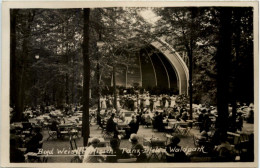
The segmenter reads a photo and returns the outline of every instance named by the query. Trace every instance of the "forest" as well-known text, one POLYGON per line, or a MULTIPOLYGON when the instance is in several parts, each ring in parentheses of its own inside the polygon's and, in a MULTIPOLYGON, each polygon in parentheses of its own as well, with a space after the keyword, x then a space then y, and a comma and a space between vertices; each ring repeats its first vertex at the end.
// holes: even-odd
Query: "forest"
POLYGON ((253 18, 253 7, 179 7, 151 8, 136 8, 119 7, 113 8, 55 9, 11 9, 10 33, 10 66, 10 106, 14 108, 15 114, 15 120, 20 121, 22 117, 22 112, 26 106, 53 105, 60 109, 65 104, 83 104, 83 118, 88 117, 89 108, 95 105, 101 95, 113 93, 116 97, 116 74, 122 70, 119 68, 131 64, 131 53, 137 52, 159 38, 165 39, 183 58, 189 69, 189 90, 188 94, 190 103, 214 105, 218 110, 220 127, 224 129, 228 113, 228 105, 236 106, 237 102, 246 103, 254 102, 254 93, 253 18), (107 86, 100 76, 113 76, 113 85, 107 86))

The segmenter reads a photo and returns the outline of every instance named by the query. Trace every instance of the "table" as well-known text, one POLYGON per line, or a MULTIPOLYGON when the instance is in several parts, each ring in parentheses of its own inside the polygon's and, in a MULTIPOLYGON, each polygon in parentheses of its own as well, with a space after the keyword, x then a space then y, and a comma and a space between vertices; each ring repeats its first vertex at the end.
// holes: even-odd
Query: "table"
POLYGON ((240 143, 241 135, 241 134, 231 132, 227 132, 227 135, 233 138, 233 140, 232 144, 235 145, 240 143))
POLYGON ((73 135, 71 136, 76 135, 78 138, 78 133, 77 126, 73 124, 60 124, 59 126, 58 124, 59 131, 60 129, 60 134, 63 136, 68 136, 73 135))
POLYGON ((130 128, 128 124, 126 123, 118 123, 118 125, 117 125, 119 130, 128 129, 130 128))
POLYGON ((176 128, 181 125, 187 125, 188 123, 189 122, 177 121, 178 120, 170 122, 169 121, 168 126, 173 126, 171 127, 176 128))
POLYGON ((175 119, 164 119, 163 122, 164 124, 172 122, 177 122, 177 120, 175 119))

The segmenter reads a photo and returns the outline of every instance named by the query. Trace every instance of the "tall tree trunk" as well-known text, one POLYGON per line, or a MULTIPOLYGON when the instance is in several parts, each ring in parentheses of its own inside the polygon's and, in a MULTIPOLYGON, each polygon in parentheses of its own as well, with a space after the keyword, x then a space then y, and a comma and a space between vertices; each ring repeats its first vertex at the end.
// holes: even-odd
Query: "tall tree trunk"
MULTIPOLYGON (((193 109, 192 105, 193 101, 193 87, 192 83, 193 73, 193 48, 195 45, 194 43, 195 39, 193 31, 191 31, 189 42, 189 43, 186 47, 189 59, 189 105, 190 103, 189 116, 190 120, 192 120, 193 109)), ((198 14, 198 8, 192 7, 193 8, 189 8, 189 9, 191 13, 191 29, 196 30, 195 24, 195 20, 198 14)))
POLYGON ((11 38, 10 49, 10 60, 11 58, 10 70, 11 74, 10 79, 11 80, 10 83, 11 87, 10 92, 10 97, 11 105, 14 106, 14 110, 15 112, 13 117, 14 121, 20 121, 22 117, 22 113, 19 111, 17 111, 18 96, 18 73, 17 64, 16 47, 17 43, 16 42, 16 24, 18 9, 12 9, 10 10, 11 14, 10 27, 11 31, 10 38, 11 38))
POLYGON ((125 79, 125 88, 127 88, 128 78, 128 65, 126 66, 125 79))
MULTIPOLYGON (((66 39, 65 39, 66 41, 65 42, 66 54, 65 52, 66 58, 66 64, 69 70, 69 51, 68 46, 69 48, 68 43, 69 43, 68 40, 69 40, 68 37, 68 19, 65 23, 65 35, 66 39)), ((67 69, 65 76, 65 90, 66 104, 70 104, 69 99, 69 78, 68 71, 67 69)))
POLYGON ((235 128, 236 123, 237 105, 237 89, 239 74, 239 69, 238 65, 240 56, 240 47, 241 29, 241 16, 239 8, 235 8, 234 11, 234 18, 236 21, 235 28, 234 26, 235 38, 234 42, 235 46, 235 52, 236 54, 234 64, 234 79, 233 83, 232 98, 232 124, 234 128, 234 131, 236 131, 235 128))
POLYGON ((217 50, 216 60, 217 74, 217 107, 218 115, 216 123, 216 127, 219 128, 222 133, 226 133, 228 128, 228 118, 229 114, 228 109, 229 85, 229 78, 230 68, 229 70, 231 59, 231 38, 232 34, 231 29, 231 18, 232 12, 231 8, 220 8, 220 21, 219 38, 219 42, 217 50))
POLYGON ((55 86, 53 86, 52 91, 52 101, 56 108, 57 103, 56 102, 56 91, 55 86))
POLYGON ((113 88, 114 102, 114 107, 117 112, 117 100, 116 85, 116 67, 114 66, 116 66, 114 62, 113 65, 113 88))
POLYGON ((74 66, 75 68, 75 61, 73 57, 73 61, 72 65, 73 69, 72 68, 73 74, 72 78, 71 91, 71 95, 72 93, 71 98, 71 102, 74 106, 76 102, 75 101, 75 92, 74 94, 75 90, 75 80, 76 76, 74 66))
POLYGON ((90 8, 84 8, 83 13, 84 18, 83 43, 82 48, 83 46, 83 82, 83 120, 82 127, 83 145, 86 146, 87 146, 90 132, 89 124, 90 126, 89 119, 89 95, 90 73, 90 67, 89 48, 89 22, 90 12, 90 8))
MULTIPOLYGON (((31 30, 30 29, 31 23, 33 20, 35 15, 33 11, 29 11, 27 15, 26 21, 22 24, 24 31, 24 35, 22 43, 22 52, 18 62, 20 67, 18 71, 18 69, 15 69, 15 74, 16 74, 15 78, 16 82, 16 95, 14 95, 16 98, 15 103, 15 111, 14 120, 17 121, 21 121, 24 108, 25 87, 26 78, 25 80, 26 72, 26 67, 25 63, 26 64, 28 60, 28 55, 29 53, 28 48, 31 30)), ((15 52, 15 51, 16 50, 12 51, 15 52)), ((13 47, 15 46, 10 46, 13 47)), ((14 58, 17 59, 19 58, 14 58)))
POLYGON ((65 77, 66 75, 65 79, 66 83, 65 81, 65 94, 66 100, 66 104, 70 104, 69 99, 69 80, 68 73, 66 73, 65 77))
POLYGON ((192 112, 193 114, 192 103, 193 103, 192 98, 193 94, 191 93, 193 93, 192 82, 192 74, 193 70, 192 72, 193 67, 192 65, 193 63, 192 56, 193 58, 192 51, 190 48, 188 55, 189 59, 189 102, 190 106, 189 113, 190 120, 192 120, 192 112))
POLYGON ((99 120, 100 114, 100 109, 101 111, 100 104, 101 103, 100 100, 101 95, 100 90, 100 70, 99 57, 99 53, 97 53, 97 68, 96 66, 97 72, 97 77, 96 75, 97 79, 97 87, 98 101, 97 117, 97 124, 101 123, 100 122, 99 120))

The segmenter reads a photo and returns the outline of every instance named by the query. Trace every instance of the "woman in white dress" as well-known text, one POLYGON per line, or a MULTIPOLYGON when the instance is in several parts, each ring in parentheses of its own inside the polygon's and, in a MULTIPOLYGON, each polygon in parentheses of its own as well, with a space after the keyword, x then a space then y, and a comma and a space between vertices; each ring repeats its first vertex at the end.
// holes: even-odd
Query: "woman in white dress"
POLYGON ((145 98, 145 104, 146 106, 144 107, 149 107, 150 105, 150 98, 151 97, 147 96, 145 98))
POLYGON ((142 106, 141 107, 145 108, 146 106, 146 98, 144 96, 142 99, 142 106))
POLYGON ((120 109, 121 109, 120 100, 119 96, 118 98, 117 96, 117 108, 120 109))
POLYGON ((105 98, 101 98, 101 109, 106 109, 107 107, 106 103, 106 99, 105 98))
POLYGON ((137 107, 140 108, 141 104, 141 98, 139 96, 139 99, 137 101, 137 107))
POLYGON ((160 106, 160 101, 158 97, 155 99, 154 106, 155 109, 157 107, 160 106))
POLYGON ((169 103, 167 98, 165 104, 165 108, 168 108, 169 107, 169 103))
POLYGON ((174 107, 175 105, 175 103, 176 97, 174 96, 171 97, 171 102, 170 107, 174 107))

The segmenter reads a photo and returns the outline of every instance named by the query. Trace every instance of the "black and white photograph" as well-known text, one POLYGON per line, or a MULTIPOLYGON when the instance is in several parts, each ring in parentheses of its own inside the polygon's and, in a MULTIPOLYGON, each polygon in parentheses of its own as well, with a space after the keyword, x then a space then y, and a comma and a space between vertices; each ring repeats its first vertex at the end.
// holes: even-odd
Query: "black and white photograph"
POLYGON ((258 110, 258 58, 256 45, 258 32, 254 24, 259 22, 254 18, 258 11, 257 2, 249 4, 229 6, 217 5, 167 5, 151 6, 144 2, 147 6, 110 5, 106 7, 78 6, 74 8, 72 3, 72 7, 62 8, 56 6, 46 7, 21 7, 17 6, 8 8, 8 20, 9 28, 7 32, 8 61, 1 65, 8 63, 9 69, 2 69, 2 74, 9 71, 8 78, 1 80, 8 83, 7 89, 8 97, 2 97, 2 104, 9 110, 3 113, 8 116, 7 126, 4 130, 8 136, 0 137, 9 143, 7 156, 10 163, 28 163, 32 166, 38 163, 80 163, 84 164, 95 163, 165 163, 169 166, 184 163, 198 164, 203 163, 255 163, 257 159, 257 142, 258 110))

